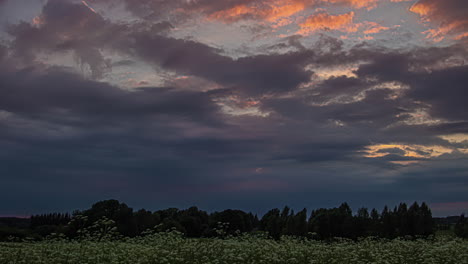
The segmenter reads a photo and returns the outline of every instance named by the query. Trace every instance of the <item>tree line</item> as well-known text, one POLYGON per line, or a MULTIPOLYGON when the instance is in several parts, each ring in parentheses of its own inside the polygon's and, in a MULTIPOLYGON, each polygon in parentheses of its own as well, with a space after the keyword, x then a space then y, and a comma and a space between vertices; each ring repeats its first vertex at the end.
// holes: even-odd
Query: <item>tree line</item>
MULTIPOLYGON (((159 232, 170 230, 176 230, 188 237, 213 237, 234 236, 244 233, 260 232, 268 234, 271 238, 278 239, 282 236, 290 236, 305 237, 324 240, 338 237, 354 239, 371 236, 386 238, 407 237, 427 237, 433 234, 436 229, 430 208, 425 203, 419 204, 415 202, 409 206, 404 202, 390 210, 386 205, 380 213, 375 209, 359 208, 355 214, 346 202, 335 208, 321 208, 308 213, 306 209, 296 212, 287 206, 282 209, 274 208, 260 218, 256 215, 239 210, 225 210, 220 212, 208 213, 195 207, 182 210, 171 208, 152 212, 144 209, 134 211, 124 203, 114 200, 105 200, 93 204, 91 208, 83 211, 76 211, 71 214, 51 214, 35 215, 30 218, 30 230, 41 238, 53 233, 60 233, 70 238, 74 238, 80 235, 80 230, 90 228, 103 219, 110 220, 114 226, 115 231, 122 236, 133 237, 141 235, 148 230, 159 232)), ((467 236, 468 230, 467 218, 461 217, 455 228, 455 232, 460 236, 467 236)))

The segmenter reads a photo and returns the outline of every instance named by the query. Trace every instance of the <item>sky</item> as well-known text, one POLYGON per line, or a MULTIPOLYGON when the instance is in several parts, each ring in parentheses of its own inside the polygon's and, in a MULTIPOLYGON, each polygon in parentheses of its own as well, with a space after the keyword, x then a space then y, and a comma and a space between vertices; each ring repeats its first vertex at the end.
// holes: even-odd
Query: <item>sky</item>
POLYGON ((17 216, 87 208, 94 202, 106 199, 117 199, 136 209, 186 208, 194 205, 209 211, 233 208, 260 213, 276 207, 308 208, 335 207, 346 201, 354 208, 364 207, 382 209, 384 205, 394 206, 401 202, 427 202, 436 216, 456 215, 468 211, 468 10, 467 0, 85 0, 0 0, 0 201, 0 216, 17 216))

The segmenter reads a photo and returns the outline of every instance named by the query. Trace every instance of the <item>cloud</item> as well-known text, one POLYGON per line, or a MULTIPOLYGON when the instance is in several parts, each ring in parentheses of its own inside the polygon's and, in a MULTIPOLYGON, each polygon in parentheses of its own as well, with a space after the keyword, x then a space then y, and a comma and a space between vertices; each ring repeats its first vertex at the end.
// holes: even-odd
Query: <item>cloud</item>
MULTIPOLYGON (((316 1, 306 0, 278 0, 272 1, 240 0, 218 1, 213 0, 191 1, 173 0, 167 1, 152 1, 148 0, 142 1, 126 0, 122 0, 128 10, 134 14, 145 19, 156 20, 167 18, 169 13, 177 21, 185 21, 187 16, 196 17, 201 15, 211 20, 215 20, 230 23, 245 19, 250 20, 265 20, 271 22, 278 22, 280 19, 289 17, 303 10, 307 7, 313 5, 316 1)), ((105 0, 96 0, 94 1, 108 3, 111 1, 105 0)))
POLYGON ((339 15, 331 15, 323 12, 316 14, 310 16, 303 22, 299 24, 301 29, 295 34, 307 35, 320 30, 337 30, 345 32, 357 32, 357 26, 353 23, 354 13, 355 12, 351 12, 339 15))
MULTIPOLYGON (((240 57, 231 57, 227 47, 203 44, 193 38, 178 38, 170 31, 175 27, 165 19, 175 12, 189 16, 188 9, 176 10, 190 6, 204 18, 240 6, 248 7, 248 12, 231 17, 277 23, 292 16, 301 21, 301 2, 308 8, 317 2, 233 1, 127 1, 127 8, 146 21, 113 22, 100 16, 102 2, 86 0, 96 13, 80 2, 50 0, 33 23, 25 22, 9 26, 10 41, 0 48, 0 160, 9 166, 0 167, 3 183, 0 199, 16 197, 17 207, 49 208, 60 201, 65 209, 111 196, 144 206, 162 207, 191 205, 256 208, 275 206, 279 203, 306 204, 335 203, 350 199, 361 205, 379 193, 375 206, 404 199, 432 199, 436 201, 466 201, 466 155, 464 143, 447 140, 457 133, 468 133, 465 102, 467 50, 463 45, 399 49, 362 43, 356 45, 319 33, 316 39, 296 35, 275 43, 268 43, 270 49, 240 57), (161 85, 123 89, 109 83, 115 75, 106 74, 130 66, 139 72, 142 64, 151 75, 162 77, 161 85), (56 65, 48 56, 61 55, 72 53, 93 71, 90 77, 69 67, 56 65), (422 122, 409 122, 417 115, 421 115, 422 122), (374 157, 364 157, 369 147, 374 157)), ((331 30, 376 33, 386 31, 386 25, 369 22, 353 23, 357 13, 327 13, 322 10, 303 20, 310 33, 331 30)), ((356 8, 371 8, 372 2, 335 1, 329 5, 352 5, 356 8)))
POLYGON ((383 26, 375 22, 369 22, 365 24, 366 28, 363 32, 365 34, 376 34, 382 32, 380 31, 385 31, 390 29, 389 27, 383 26))
POLYGON ((365 8, 369 10, 375 8, 377 5, 379 1, 380 0, 322 0, 322 1, 335 4, 345 5, 360 9, 361 8, 365 8))
POLYGON ((312 51, 302 51, 283 54, 250 56, 234 59, 218 54, 217 50, 197 42, 158 36, 138 34, 134 36, 135 44, 132 49, 139 58, 167 69, 172 70, 184 75, 192 75, 208 79, 248 95, 257 96, 264 94, 288 92, 297 88, 300 84, 309 80, 312 73, 304 68, 313 55, 312 51))
POLYGON ((375 55, 372 62, 367 64, 362 64, 356 72, 360 78, 377 78, 381 81, 399 81, 412 87, 406 91, 406 95, 417 101, 421 101, 429 105, 430 112, 432 116, 445 118, 449 120, 458 121, 466 119, 466 111, 463 101, 460 96, 464 94, 464 84, 468 81, 465 77, 468 71, 467 67, 457 63, 451 64, 450 59, 455 49, 459 51, 455 53, 462 58, 466 58, 465 48, 457 46, 442 48, 423 48, 414 50, 410 53, 391 53, 375 55), (429 71, 427 67, 435 67, 429 71), (437 65, 442 62, 446 62, 443 65, 437 65))
POLYGON ((278 0, 274 1, 265 1, 264 3, 255 5, 247 5, 245 4, 232 7, 232 8, 208 14, 208 19, 218 20, 226 22, 235 22, 239 20, 247 18, 265 20, 265 21, 278 24, 279 26, 283 26, 292 22, 288 18, 306 9, 307 5, 304 1, 294 0, 278 0))
POLYGON ((429 74, 418 74, 414 76, 414 80, 410 80, 413 89, 409 91, 409 95, 417 100, 421 100, 430 104, 431 104, 430 111, 432 115, 442 117, 453 120, 467 120, 467 114, 466 103, 463 98, 468 95, 465 88, 468 81, 468 66, 461 66, 432 72, 429 74))
POLYGON ((313 99, 322 102, 334 102, 342 100, 343 101, 354 101, 353 97, 357 97, 359 93, 364 91, 369 88, 372 84, 357 78, 344 76, 333 76, 318 84, 314 91, 318 93, 313 99))
POLYGON ((443 40, 447 35, 451 35, 456 39, 462 39, 468 32, 468 20, 466 17, 468 10, 468 3, 463 0, 449 0, 445 1, 429 0, 418 0, 409 10, 421 16, 424 21, 429 22, 437 26, 437 28, 430 29, 422 33, 427 34, 427 38, 430 38, 437 42, 443 40))
POLYGON ((111 25, 100 16, 81 4, 72 4, 65 1, 51 0, 43 7, 41 15, 34 19, 38 22, 32 25, 25 22, 15 25, 11 25, 8 30, 8 33, 15 37, 13 45, 17 56, 25 61, 32 61, 36 59, 36 54, 42 51, 64 52, 70 50, 74 52, 80 63, 89 65, 91 72, 93 78, 101 78, 110 66, 95 43, 109 37, 111 25))
POLYGON ((105 83, 96 82, 84 79, 78 75, 61 69, 52 68, 40 69, 29 68, 15 72, 10 70, 1 74, 4 85, 0 91, 0 100, 1 110, 26 118, 38 117, 47 119, 51 116, 56 116, 59 121, 61 117, 72 120, 76 117, 76 125, 86 126, 86 122, 82 123, 78 120, 97 122, 113 122, 121 118, 123 119, 135 116, 141 119, 148 119, 170 115, 176 118, 185 119, 213 124, 217 123, 215 115, 219 109, 206 93, 183 91, 177 91, 167 88, 140 88, 129 92, 105 83))
MULTIPOLYGON (((275 27, 282 26, 290 24, 294 21, 293 17, 306 10, 316 7, 341 6, 345 6, 357 9, 365 8, 369 10, 377 7, 379 0, 272 0, 236 0, 222 1, 210 0, 192 1, 174 0, 154 1, 146 0, 142 1, 128 0, 121 0, 127 9, 135 15, 147 20, 159 21, 167 19, 176 24, 180 23, 185 23, 189 17, 196 18, 201 16, 212 21, 220 21, 226 23, 230 23, 247 20, 271 23, 275 27)), ((101 3, 112 3, 108 0, 94 0, 94 2, 101 3)))
POLYGON ((153 65, 158 68, 176 72, 182 75, 192 75, 210 80, 225 87, 236 89, 245 94, 255 96, 272 93, 281 93, 296 89, 300 84, 309 80, 312 73, 303 69, 313 52, 309 51, 294 52, 269 56, 259 55, 235 59, 220 54, 221 50, 193 41, 164 36, 165 25, 161 30, 160 24, 149 26, 145 24, 114 24, 91 11, 85 6, 81 4, 75 4, 54 0, 47 3, 41 15, 45 23, 38 28, 26 23, 11 26, 9 32, 15 39, 13 45, 16 54, 25 61, 34 61, 38 52, 60 52, 73 51, 83 63, 89 64, 94 78, 100 78, 106 70, 110 70, 110 63, 104 56, 102 52, 103 48, 126 55, 134 56, 153 65))

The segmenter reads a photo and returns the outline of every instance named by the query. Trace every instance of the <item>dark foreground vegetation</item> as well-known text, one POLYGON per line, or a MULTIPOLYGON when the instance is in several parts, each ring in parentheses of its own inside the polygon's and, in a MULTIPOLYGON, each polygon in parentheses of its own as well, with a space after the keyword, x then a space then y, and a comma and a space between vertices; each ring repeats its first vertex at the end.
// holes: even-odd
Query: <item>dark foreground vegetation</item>
POLYGON ((94 204, 90 209, 83 211, 75 211, 72 215, 59 213, 36 215, 28 219, 10 218, 0 218, 0 241, 18 240, 25 239, 40 240, 47 237, 56 236, 73 239, 81 236, 85 233, 91 233, 101 238, 111 234, 126 237, 135 237, 140 236, 149 230, 156 232, 164 232, 168 230, 174 230, 189 238, 235 237, 245 233, 264 233, 275 239, 279 239, 283 236, 291 236, 322 240, 327 240, 338 237, 353 239, 369 237, 394 238, 398 237, 411 238, 421 238, 431 236, 438 230, 454 231, 459 237, 468 237, 468 220, 464 217, 433 218, 430 208, 424 203, 420 205, 416 202, 409 206, 403 203, 391 210, 386 205, 380 214, 375 208, 369 212, 367 208, 361 208, 354 214, 348 204, 344 203, 337 208, 313 210, 309 215, 306 209, 296 212, 287 207, 281 209, 272 209, 260 218, 256 215, 238 210, 227 210, 210 214, 195 207, 183 210, 173 208, 152 212, 143 209, 135 212, 125 204, 115 200, 106 200, 94 204))
POLYGON ((468 240, 440 236, 430 239, 386 239, 370 238, 360 239, 356 241, 347 239, 336 239, 332 241, 322 241, 304 238, 297 238, 284 236, 279 240, 272 240, 258 234, 244 234, 233 237, 229 236, 224 238, 188 238, 175 231, 170 232, 152 233, 132 238, 108 239, 99 240, 93 238, 69 240, 61 238, 51 238, 41 241, 27 242, 0 242, 0 263, 17 264, 21 263, 34 264, 38 263, 57 264, 150 264, 154 263, 161 264, 299 264, 329 264, 333 263, 346 264, 403 264, 459 264, 468 263, 468 240))

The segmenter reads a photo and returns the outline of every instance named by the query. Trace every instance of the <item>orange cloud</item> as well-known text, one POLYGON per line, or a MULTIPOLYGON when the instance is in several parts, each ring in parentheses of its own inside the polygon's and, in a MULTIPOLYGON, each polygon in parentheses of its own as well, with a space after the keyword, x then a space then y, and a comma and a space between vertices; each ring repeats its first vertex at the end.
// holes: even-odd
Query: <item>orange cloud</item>
POLYGON ((306 35, 319 30, 337 30, 345 32, 356 32, 359 26, 359 25, 353 23, 354 12, 344 13, 346 14, 336 15, 331 15, 327 13, 323 13, 315 14, 307 18, 303 23, 299 24, 300 29, 296 34, 306 35))
POLYGON ((397 149, 403 152, 402 156, 410 158, 427 159, 438 157, 442 155, 452 153, 454 149, 442 146, 435 145, 431 146, 417 145, 409 145, 394 143, 390 144, 379 144, 367 146, 364 151, 364 157, 370 158, 374 158, 383 157, 392 153, 388 150, 397 149))
POLYGON ((224 10, 218 11, 209 15, 208 18, 212 20, 220 20, 229 23, 238 21, 245 18, 250 18, 261 19, 271 23, 276 23, 280 26, 292 23, 292 21, 288 18, 302 11, 307 7, 305 1, 295 0, 277 0, 267 2, 261 5, 247 5, 243 4, 224 10))
POLYGON ((271 5, 270 4, 270 9, 266 11, 265 15, 266 19, 267 20, 271 22, 277 21, 279 19, 291 16, 299 12, 304 10, 307 6, 303 3, 305 2, 297 1, 277 1, 271 5))
POLYGON ((43 18, 44 17, 38 16, 37 16, 33 18, 32 23, 33 25, 38 27, 44 24, 45 24, 45 22, 43 18))
POLYGON ((427 30, 421 33, 426 35, 426 38, 431 39, 436 42, 439 42, 445 39, 447 35, 455 35, 452 39, 459 40, 468 35, 468 17, 464 14, 460 14, 463 7, 458 10, 456 6, 465 3, 459 3, 455 4, 456 0, 445 1, 429 0, 420 0, 411 7, 410 11, 419 15, 423 22, 436 24, 437 27, 427 30))
POLYGON ((464 33, 459 34, 453 38, 456 40, 460 40, 468 37, 468 32, 464 32, 464 33))
POLYGON ((388 30, 391 28, 387 27, 386 27, 374 22, 367 22, 367 29, 362 32, 365 34, 376 34, 382 31, 388 30))
POLYGON ((211 20, 220 20, 226 22, 233 22, 238 20, 244 17, 245 16, 250 14, 250 15, 254 13, 253 9, 245 5, 240 5, 229 9, 220 11, 214 13, 209 15, 208 18, 211 20))
POLYGON ((421 3, 417 2, 419 3, 415 3, 410 9, 411 12, 418 14, 421 16, 426 16, 430 14, 434 8, 434 5, 430 4, 421 3))
MULTIPOLYGON (((455 21, 457 22, 450 23, 446 25, 434 29, 430 29, 421 33, 426 34, 426 38, 431 39, 436 42, 439 42, 443 40, 446 36, 448 34, 452 33, 466 22, 460 21, 455 21)), ((462 35, 468 33, 468 32, 467 32, 460 34, 462 35)), ((454 37, 456 39, 460 36, 459 34, 458 36, 454 37)))
POLYGON ((291 23, 294 21, 290 18, 307 8, 325 3, 348 6, 359 9, 364 8, 371 9, 376 7, 379 0, 274 0, 272 1, 261 1, 245 4, 241 4, 209 14, 207 16, 209 20, 217 20, 229 23, 235 22, 244 19, 258 19, 273 23, 280 27, 291 23))
POLYGON ((361 8, 367 8, 368 10, 372 9, 376 7, 379 0, 321 0, 324 2, 328 2, 328 3, 345 5, 360 9, 361 8))

